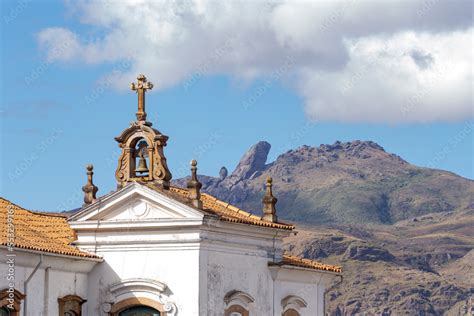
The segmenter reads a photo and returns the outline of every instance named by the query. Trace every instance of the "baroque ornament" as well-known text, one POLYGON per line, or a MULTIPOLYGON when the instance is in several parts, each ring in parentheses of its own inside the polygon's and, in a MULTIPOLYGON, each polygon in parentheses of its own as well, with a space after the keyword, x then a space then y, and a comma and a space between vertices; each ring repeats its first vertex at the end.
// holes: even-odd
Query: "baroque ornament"
POLYGON ((87 172, 87 181, 86 185, 83 186, 82 189, 84 193, 84 204, 87 205, 92 203, 96 201, 96 193, 98 192, 98 188, 93 183, 93 166, 94 165, 90 164, 86 166, 87 172))
POLYGON ((152 182, 161 186, 165 189, 169 189, 169 183, 172 177, 171 173, 168 168, 164 154, 164 148, 169 137, 164 135, 159 131, 153 128, 151 122, 146 121, 145 102, 145 91, 153 89, 153 84, 147 80, 144 75, 137 76, 137 82, 130 85, 131 89, 137 92, 138 96, 138 110, 136 114, 137 120, 131 123, 130 127, 126 128, 119 136, 115 138, 122 150, 118 161, 118 165, 116 171, 116 179, 119 187, 123 186, 128 182, 135 181, 152 182), (147 164, 147 172, 137 172, 137 163, 139 159, 144 159, 148 159, 147 164))

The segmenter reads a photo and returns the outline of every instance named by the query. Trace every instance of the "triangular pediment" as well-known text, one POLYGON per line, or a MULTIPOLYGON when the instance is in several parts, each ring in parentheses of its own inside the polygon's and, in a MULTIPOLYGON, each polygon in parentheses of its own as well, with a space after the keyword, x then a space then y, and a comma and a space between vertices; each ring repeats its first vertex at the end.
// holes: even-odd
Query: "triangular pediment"
POLYGON ((147 221, 154 220, 158 221, 163 220, 169 221, 174 219, 178 220, 195 219, 199 219, 203 217, 203 213, 196 209, 184 203, 174 199, 160 192, 137 183, 131 183, 123 188, 104 197, 95 203, 83 209, 68 220, 77 222, 90 221, 121 221, 147 221))

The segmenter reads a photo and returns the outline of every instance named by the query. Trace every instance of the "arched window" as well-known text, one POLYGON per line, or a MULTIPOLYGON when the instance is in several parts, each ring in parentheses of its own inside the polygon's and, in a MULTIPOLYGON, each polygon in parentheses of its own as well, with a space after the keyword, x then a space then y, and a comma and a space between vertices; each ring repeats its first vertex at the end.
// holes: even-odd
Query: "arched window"
POLYGON ((129 298, 114 304, 111 309, 109 316, 133 316, 137 315, 150 316, 167 316, 168 314, 164 306, 157 302, 147 298, 133 297, 134 298, 129 298))
POLYGON ((61 298, 58 298, 59 310, 59 315, 62 316, 81 316, 82 314, 82 308, 81 306, 87 301, 76 295, 68 295, 61 298))
POLYGON ((295 311, 297 310, 291 309, 289 309, 285 311, 282 315, 283 316, 300 316, 299 312, 295 311))
POLYGON ((159 316, 161 315, 160 311, 157 310, 153 308, 145 306, 137 306, 133 307, 127 308, 126 309, 122 311, 117 315, 122 316, 159 316))
POLYGON ((1 307, 0 310, 0 316, 9 316, 14 314, 12 313, 16 313, 13 310, 5 306, 6 307, 1 307))
POLYGON ((281 303, 283 312, 282 311, 282 316, 301 316, 301 314, 300 310, 308 306, 305 300, 300 297, 292 295, 289 295, 282 299, 281 303))
POLYGON ((239 305, 232 305, 225 310, 225 316, 249 316, 249 311, 247 310, 243 307, 239 305))
POLYGON ((234 290, 226 294, 224 300, 226 304, 226 308, 224 312, 224 316, 249 316, 249 305, 255 301, 249 294, 239 291, 234 290))
POLYGON ((108 316, 127 316, 131 315, 162 316, 177 316, 177 306, 167 297, 167 285, 161 282, 154 280, 136 278, 122 280, 110 286, 110 296, 113 300, 109 303, 106 303, 104 306, 108 316))
POLYGON ((20 315, 21 301, 26 297, 22 293, 16 290, 8 289, 4 289, 0 291, 0 315, 2 316, 6 315, 7 316, 16 316, 20 315))

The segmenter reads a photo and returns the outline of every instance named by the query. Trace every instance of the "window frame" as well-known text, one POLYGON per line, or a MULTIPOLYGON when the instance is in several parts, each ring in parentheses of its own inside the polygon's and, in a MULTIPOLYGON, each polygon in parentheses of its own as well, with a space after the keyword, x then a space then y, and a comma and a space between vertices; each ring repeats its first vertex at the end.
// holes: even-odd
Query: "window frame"
POLYGON ((231 314, 235 312, 239 313, 243 316, 249 316, 249 311, 242 306, 237 304, 234 304, 226 308, 224 316, 231 316, 231 314))
POLYGON ((250 305, 255 302, 254 298, 247 293, 237 290, 232 290, 225 295, 224 300, 226 307, 224 311, 224 316, 230 316, 234 312, 240 313, 243 316, 250 316, 250 305))
MULTIPOLYGON (((13 305, 14 309, 12 311, 10 308, 11 314, 11 316, 18 316, 20 315, 21 307, 21 303, 24 299, 26 296, 19 291, 15 289, 13 291, 13 297, 14 301, 13 305)), ((9 310, 8 306, 10 303, 8 300, 11 292, 11 288, 6 288, 0 291, 0 307, 7 307, 9 310)))
POLYGON ((87 300, 84 299, 77 295, 67 295, 59 299, 58 297, 59 316, 64 316, 65 312, 71 311, 75 313, 78 316, 82 316, 82 306, 87 300), (74 309, 72 309, 66 310, 66 306, 69 302, 70 303, 74 304, 74 309))
POLYGON ((116 303, 111 306, 111 311, 107 314, 110 316, 117 316, 123 311, 129 308, 138 306, 142 306, 154 308, 160 312, 160 316, 167 316, 168 314, 167 310, 166 310, 165 306, 158 302, 148 298, 142 297, 130 297, 132 298, 125 299, 116 303))
POLYGON ((297 310, 293 308, 290 308, 286 309, 286 310, 282 312, 282 316, 301 316, 301 313, 297 310))
POLYGON ((301 310, 307 307, 307 302, 302 298, 298 296, 294 295, 289 295, 287 296, 281 300, 282 312, 282 316, 288 316, 290 315, 285 315, 286 313, 291 311, 295 313, 300 316, 302 315, 302 311, 301 310))

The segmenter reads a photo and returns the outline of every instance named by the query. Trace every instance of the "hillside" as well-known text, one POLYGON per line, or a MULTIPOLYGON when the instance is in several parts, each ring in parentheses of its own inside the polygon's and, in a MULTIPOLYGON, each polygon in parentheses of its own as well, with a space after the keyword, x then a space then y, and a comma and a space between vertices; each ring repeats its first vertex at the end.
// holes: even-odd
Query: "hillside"
MULTIPOLYGON (((392 224, 398 221, 436 212, 454 212, 474 208, 474 182, 446 171, 418 167, 411 164, 394 154, 387 153, 380 145, 369 141, 355 141, 345 143, 337 142, 332 145, 322 145, 318 147, 305 146, 286 152, 270 163, 265 162, 271 145, 266 142, 260 142, 251 147, 244 155, 233 172, 227 176, 227 170, 223 167, 219 177, 200 176, 204 191, 245 209, 260 213, 264 182, 267 176, 273 177, 274 191, 279 200, 278 204, 279 216, 287 220, 312 224, 357 223, 392 224)), ((185 178, 176 181, 181 185, 185 185, 185 178)))
POLYGON ((474 211, 463 212, 458 213, 432 214, 419 217, 418 221, 402 221, 393 226, 385 225, 364 226, 360 225, 344 225, 308 227, 300 227, 299 234, 286 240, 286 247, 292 253, 330 263, 337 263, 344 267, 344 278, 342 283, 328 293, 326 298, 328 309, 332 315, 354 315, 365 311, 369 315, 468 315, 469 297, 474 294, 474 273, 472 269, 474 240, 472 229, 474 225, 474 211))
MULTIPOLYGON (((266 163, 271 144, 260 142, 251 147, 231 174, 223 166, 218 177, 200 176, 204 191, 260 215, 264 179, 271 175, 274 180, 278 214, 281 219, 297 223, 298 234, 286 240, 286 248, 293 254, 344 266, 344 281, 326 294, 327 310, 331 315, 468 315, 474 292, 472 261, 474 249, 474 182, 449 172, 414 166, 396 155, 388 153, 378 144, 367 140, 314 147, 304 146, 280 155, 274 162, 266 163)), ((186 179, 177 179, 177 184, 186 186, 186 179)))

